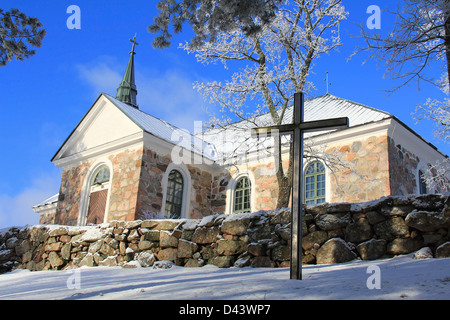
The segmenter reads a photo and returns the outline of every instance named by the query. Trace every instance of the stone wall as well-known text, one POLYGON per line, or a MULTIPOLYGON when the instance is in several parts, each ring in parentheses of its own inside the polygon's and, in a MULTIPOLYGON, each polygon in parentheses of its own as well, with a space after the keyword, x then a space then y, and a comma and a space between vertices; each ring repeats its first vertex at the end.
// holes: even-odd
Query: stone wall
POLYGON ((77 166, 66 169, 63 170, 59 194, 60 194, 58 203, 53 223, 57 224, 72 225, 76 225, 80 208, 79 208, 81 197, 81 192, 84 180, 90 166, 90 163, 86 162, 77 166))
MULTIPOLYGON (((107 221, 119 220, 128 221, 161 216, 163 197, 163 178, 171 161, 170 156, 165 156, 145 147, 137 147, 123 150, 117 153, 107 156, 112 165, 111 180, 108 190, 109 194, 109 207, 107 221)), ((225 206, 225 185, 221 178, 222 173, 214 177, 201 166, 187 165, 191 181, 190 190, 189 213, 191 218, 200 218, 215 213, 223 213, 225 206)), ((83 187, 89 188, 85 181, 91 171, 94 159, 64 170, 61 178, 60 196, 55 215, 51 217, 42 217, 40 223, 67 225, 77 225, 83 187)))
MULTIPOLYGON (((113 155, 108 156, 108 160, 112 163, 111 182, 108 189, 109 195, 109 203, 108 220, 134 220, 137 203, 139 178, 141 170, 140 165, 143 151, 141 147, 123 150, 113 155)), ((91 188, 85 181, 92 172, 95 158, 72 167, 64 169, 62 174, 60 191, 59 192, 60 196, 53 223, 63 225, 77 225, 80 210, 80 205, 82 202, 82 187, 91 188)), ((90 190, 84 190, 86 193, 90 190)))
MULTIPOLYGON (((0 271, 5 272, 15 267, 36 270, 61 269, 84 266, 103 266, 142 267, 151 266, 155 261, 168 260, 180 266, 195 267, 211 264, 221 267, 237 266, 266 267, 288 267, 290 257, 290 209, 282 209, 249 214, 213 215, 201 219, 114 221, 91 227, 49 226, 43 225, 20 229, 16 228, 0 231, 0 271)), ((415 197, 387 197, 373 202, 354 204, 346 203, 321 205, 305 209, 303 228, 303 264, 341 263, 355 259, 370 260, 411 253, 425 247, 429 255, 439 258, 450 257, 450 195, 426 195, 415 197)))
POLYGON ((396 144, 392 138, 389 138, 389 153, 390 175, 391 193, 397 195, 402 195, 416 193, 417 191, 418 166, 420 161, 419 157, 407 150, 399 144, 396 144))
POLYGON ((107 217, 108 221, 117 220, 134 220, 135 216, 138 198, 138 193, 139 179, 141 172, 141 167, 140 167, 143 151, 142 147, 127 149, 113 155, 109 156, 109 160, 112 162, 113 170, 111 173, 112 177, 109 189, 109 209, 107 217))
POLYGON ((333 145, 328 148, 327 152, 338 154, 341 158, 353 171, 347 169, 337 170, 334 177, 330 174, 331 192, 331 197, 330 202, 351 202, 355 203, 359 202, 370 201, 389 195, 397 195, 392 193, 390 189, 389 173, 388 135, 378 135, 351 141, 346 144, 333 145))
POLYGON ((164 174, 170 162, 170 158, 166 156, 162 156, 148 148, 144 148, 143 155, 141 161, 137 162, 136 165, 141 167, 141 175, 139 181, 139 188, 136 215, 136 219, 143 219, 149 216, 159 216, 162 207, 163 193, 162 183, 164 174))

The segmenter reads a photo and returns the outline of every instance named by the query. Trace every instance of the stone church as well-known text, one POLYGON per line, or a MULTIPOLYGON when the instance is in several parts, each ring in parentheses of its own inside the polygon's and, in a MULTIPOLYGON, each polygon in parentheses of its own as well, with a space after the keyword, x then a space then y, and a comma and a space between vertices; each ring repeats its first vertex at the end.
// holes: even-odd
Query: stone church
MULTIPOLYGON (((216 213, 250 212, 275 209, 279 185, 275 176, 276 158, 270 151, 271 146, 255 142, 250 136, 249 129, 239 125, 230 125, 223 139, 217 127, 194 135, 140 110, 137 104, 137 91, 134 74, 134 43, 125 73, 115 98, 102 92, 50 161, 62 169, 60 192, 32 208, 40 215, 40 224, 82 225, 97 224, 114 220, 131 220, 155 218, 199 218, 216 213), (245 153, 229 155, 230 144, 245 142, 245 153)), ((401 195, 437 192, 441 190, 428 190, 421 178, 422 173, 432 164, 446 156, 392 114, 327 94, 305 102, 305 121, 343 117, 349 117, 350 128, 305 135, 305 140, 310 156, 304 162, 304 198, 308 205, 330 202, 364 202, 390 195, 401 195), (329 153, 344 165, 333 169, 320 157, 315 155, 329 153)), ((281 166, 287 167, 289 153, 289 143, 283 143, 281 166)), ((257 120, 263 126, 269 115, 260 115, 257 120)), ((292 108, 287 110, 284 119, 292 119, 292 108)))

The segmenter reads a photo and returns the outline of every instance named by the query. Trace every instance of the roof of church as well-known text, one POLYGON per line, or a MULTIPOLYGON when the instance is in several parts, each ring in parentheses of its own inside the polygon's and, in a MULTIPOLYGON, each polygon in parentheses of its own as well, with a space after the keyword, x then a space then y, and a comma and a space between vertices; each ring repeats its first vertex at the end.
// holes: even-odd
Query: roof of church
POLYGON ((103 95, 107 98, 137 125, 146 132, 171 143, 182 147, 188 150, 207 157, 210 159, 214 159, 214 147, 208 143, 193 135, 186 130, 181 129, 167 122, 142 111, 118 100, 107 94, 103 93, 103 95))
MULTIPOLYGON (((328 93, 327 94, 304 101, 304 121, 312 121, 343 117, 348 117, 350 127, 377 121, 392 117, 394 116, 384 111, 383 111, 358 103, 332 95, 328 93)), ((273 121, 269 112, 255 118, 254 121, 259 126, 268 126, 273 125, 273 121)), ((283 124, 287 124, 292 122, 293 106, 289 106, 286 110, 283 119, 283 124)), ((252 122, 240 121, 244 127, 253 127, 252 122)), ((236 123, 232 125, 239 125, 236 123)))
MULTIPOLYGON (((190 133, 171 124, 120 101, 107 94, 103 93, 107 98, 123 112, 144 131, 164 140, 206 157, 213 160, 226 148, 227 141, 223 141, 218 138, 217 134, 221 129, 212 129, 208 130, 200 137, 199 135, 195 136, 190 133)), ((361 104, 345 99, 327 93, 327 94, 305 101, 304 108, 304 115, 305 121, 311 121, 342 117, 344 116, 349 118, 349 126, 353 127, 386 119, 395 117, 389 113, 361 104)), ((255 126, 255 122, 258 126, 265 126, 274 125, 269 113, 265 113, 255 118, 252 122, 246 121, 239 121, 229 126, 233 132, 233 128, 247 129, 255 126)), ((225 138, 230 139, 235 143, 246 139, 240 130, 235 130, 238 131, 225 138)), ((293 106, 287 108, 284 117, 283 123, 292 123, 292 118, 293 106)), ((305 136, 310 136, 325 133, 323 132, 310 133, 305 136)))
MULTIPOLYGON (((343 117, 348 117, 349 121, 349 127, 353 127, 379 121, 385 119, 396 117, 386 112, 335 96, 328 93, 327 94, 308 100, 304 101, 304 121, 312 121, 343 117)), ((203 139, 213 144, 216 148, 216 154, 227 153, 239 144, 245 144, 249 151, 257 145, 253 143, 248 143, 250 135, 249 128, 270 126, 274 125, 272 118, 269 112, 250 119, 236 122, 222 128, 213 128, 204 132, 203 139), (221 132, 225 132, 225 139, 228 141, 221 141, 220 136, 221 132)), ((287 124, 292 123, 293 115, 293 106, 286 108, 282 123, 287 124)), ((322 134, 333 130, 324 131, 305 134, 305 137, 309 137, 322 134)), ((279 114, 282 110, 278 110, 279 114)))
MULTIPOLYGON (((377 121, 392 117, 392 115, 386 112, 361 104, 335 96, 327 93, 327 94, 305 101, 305 112, 304 110, 305 121, 321 120, 341 117, 345 116, 349 118, 350 127, 377 121)), ((285 119, 289 122, 291 121, 293 108, 290 106, 286 112, 285 119)))
POLYGON ((58 193, 54 195, 33 206, 33 209, 44 206, 58 202, 59 194, 60 193, 58 193))

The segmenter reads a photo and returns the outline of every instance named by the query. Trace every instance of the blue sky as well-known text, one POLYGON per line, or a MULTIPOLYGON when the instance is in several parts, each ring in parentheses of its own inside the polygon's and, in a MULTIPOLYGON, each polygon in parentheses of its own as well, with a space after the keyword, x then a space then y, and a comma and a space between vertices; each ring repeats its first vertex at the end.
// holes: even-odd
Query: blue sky
MULTIPOLYGON (((131 44, 129 40, 137 32, 136 79, 140 109, 181 127, 193 131, 193 120, 207 121, 208 117, 203 109, 206 105, 203 99, 191 86, 194 81, 224 80, 229 74, 219 65, 205 66, 196 62, 195 57, 178 48, 178 43, 190 39, 191 33, 185 32, 175 37, 171 49, 155 50, 151 45, 154 35, 147 32, 147 27, 152 21, 157 12, 156 1, 94 1, 78 0, 74 1, 52 0, 38 1, 2 0, 0 7, 5 10, 17 8, 28 15, 38 17, 44 25, 47 33, 42 46, 34 56, 22 62, 13 60, 5 67, 0 67, 0 151, 0 228, 14 225, 37 224, 40 217, 31 210, 31 206, 58 192, 59 188, 61 171, 49 161, 101 92, 105 92, 114 96, 128 61, 131 44), (66 22, 70 15, 65 11, 72 4, 78 5, 81 10, 81 29, 67 29, 66 22)), ((425 102, 428 97, 441 98, 442 94, 432 86, 423 84, 419 90, 414 84, 389 96, 383 91, 397 84, 383 78, 384 69, 373 61, 361 66, 367 56, 363 54, 347 61, 360 40, 349 37, 360 33, 356 24, 365 23, 369 16, 366 12, 369 5, 377 5, 383 10, 388 4, 391 10, 397 6, 394 1, 363 0, 343 2, 350 16, 341 26, 341 36, 344 44, 339 50, 317 60, 310 79, 314 82, 317 89, 311 96, 318 96, 326 93, 325 74, 329 71, 330 93, 357 102, 392 113, 445 153, 450 155, 450 146, 441 143, 433 138, 432 123, 424 122, 416 124, 411 115, 417 104, 425 102)), ((382 11, 381 18, 382 32, 392 27, 392 20, 382 11)), ((439 75, 439 66, 430 66, 430 72, 439 75)))

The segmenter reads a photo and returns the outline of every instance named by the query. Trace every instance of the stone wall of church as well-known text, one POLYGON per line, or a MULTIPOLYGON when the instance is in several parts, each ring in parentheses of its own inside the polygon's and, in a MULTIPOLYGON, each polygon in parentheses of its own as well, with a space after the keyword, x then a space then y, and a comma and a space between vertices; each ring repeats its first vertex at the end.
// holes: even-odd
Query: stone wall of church
MULTIPOLYGON (((160 217, 163 204, 163 197, 165 190, 163 190, 163 180, 171 160, 170 156, 157 153, 149 148, 145 148, 142 157, 142 161, 135 166, 141 166, 141 171, 136 212, 136 219, 144 219, 160 217)), ((221 194, 223 187, 219 186, 220 182, 216 176, 213 179, 214 169, 207 170, 207 166, 203 165, 186 164, 190 176, 191 186, 185 186, 190 188, 190 198, 183 201, 188 201, 190 218, 201 218, 209 215, 213 213, 224 213, 224 207, 221 212, 221 202, 226 203, 221 194)))
MULTIPOLYGON (((384 196, 391 195, 388 140, 387 133, 378 135, 356 138, 352 140, 327 145, 326 149, 334 158, 339 158, 344 166, 338 166, 332 170, 327 170, 327 200, 332 203, 347 202, 351 203, 375 200, 384 196)), ((232 167, 230 171, 231 176, 235 176, 238 172, 251 174, 255 184, 252 188, 254 195, 254 211, 263 210, 270 210, 276 208, 278 196, 278 183, 276 177, 276 167, 274 162, 257 162, 253 161, 236 167, 232 167)), ((288 154, 283 156, 283 167, 287 173, 288 165, 288 154)), ((306 166, 309 160, 305 158, 304 165, 306 166)), ((324 148, 322 145, 317 148, 324 148)))
POLYGON ((113 166, 112 183, 110 186, 109 211, 107 219, 108 221, 115 220, 132 220, 136 219, 135 213, 137 208, 139 184, 139 180, 141 173, 141 167, 143 151, 143 147, 138 147, 124 150, 116 154, 109 156, 109 160, 111 161, 113 166))
MULTIPOLYGON (((252 183, 253 184, 251 189, 253 193, 252 197, 254 200, 252 210, 256 211, 263 210, 271 210, 276 208, 277 204, 279 188, 276 176, 276 165, 274 161, 266 161, 259 162, 250 162, 243 165, 233 166, 230 171, 230 177, 235 177, 241 174, 249 176, 252 183)), ((286 173, 287 172, 289 161, 287 154, 283 156, 283 167, 286 173)))
POLYGON ((211 197, 212 175, 211 173, 207 171, 193 165, 188 165, 188 169, 191 176, 191 181, 192 185, 191 192, 191 199, 190 218, 196 219, 211 215, 211 197))
POLYGON ((388 142, 389 152, 390 174, 390 179, 391 191, 393 195, 405 195, 417 193, 417 179, 418 165, 420 161, 419 157, 395 142, 391 137, 388 142))
POLYGON ((386 135, 379 135, 365 138, 358 138, 350 142, 330 146, 327 151, 338 155, 342 161, 349 169, 337 169, 334 176, 329 174, 331 186, 331 202, 360 202, 374 200, 391 194, 390 183, 388 136, 386 135))
POLYGON ((144 148, 141 161, 136 163, 136 166, 141 167, 138 196, 136 210, 136 219, 154 218, 159 216, 161 211, 164 191, 162 185, 164 174, 170 162, 170 158, 167 156, 163 156, 153 151, 148 148, 144 148))
MULTIPOLYGON (((109 200, 107 221, 115 220, 127 221, 160 217, 163 204, 163 182, 164 176, 171 161, 170 156, 164 156, 148 148, 139 147, 130 148, 108 156, 113 168, 109 190, 109 200)), ((225 171, 215 172, 212 168, 209 172, 206 165, 187 165, 191 180, 190 191, 190 198, 183 201, 189 201, 189 218, 201 218, 211 214, 224 212, 225 206, 227 175, 225 171)), ((64 225, 77 225, 83 188, 87 176, 96 158, 63 171, 60 192, 61 197, 57 207, 54 223, 64 225)))
POLYGON ((54 223, 64 225, 76 225, 80 209, 81 193, 83 183, 90 166, 90 163, 86 162, 68 169, 64 169, 62 174, 59 200, 56 211, 54 223))
POLYGON ((211 183, 211 214, 221 214, 225 212, 226 208, 226 204, 227 194, 226 196, 227 187, 231 178, 230 172, 224 170, 224 171, 214 174, 211 183))
MULTIPOLYGON (((109 188, 109 207, 107 220, 131 220, 135 219, 138 185, 140 173, 140 166, 138 166, 142 157, 142 148, 133 148, 121 151, 108 157, 113 166, 113 171, 111 175, 111 182, 109 188)), ((83 187, 90 188, 89 184, 84 183, 96 159, 92 159, 79 165, 63 170, 61 181, 60 194, 60 200, 57 206, 54 223, 64 225, 76 225, 79 217, 83 187)), ((89 190, 84 191, 89 193, 89 190)))

